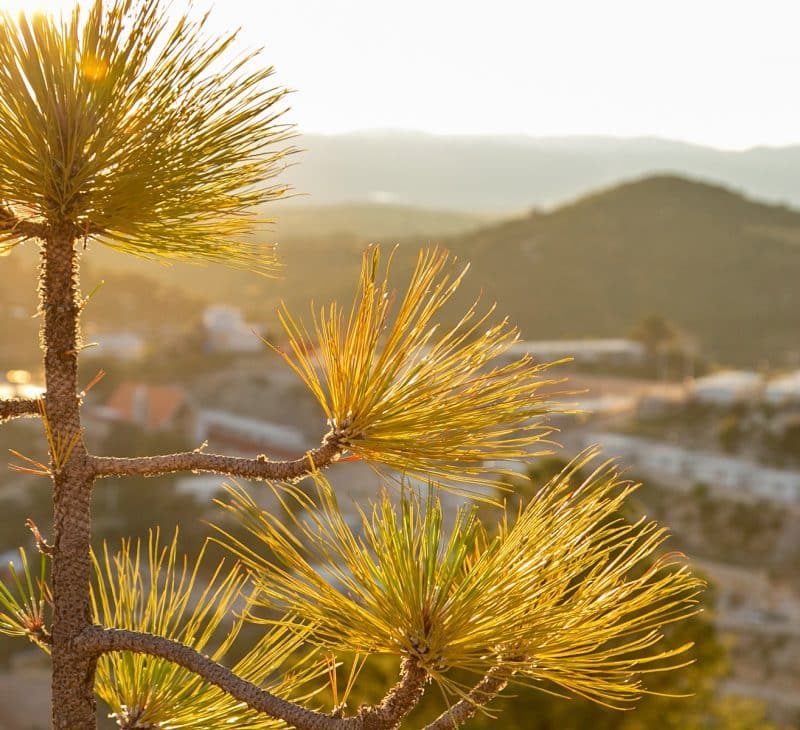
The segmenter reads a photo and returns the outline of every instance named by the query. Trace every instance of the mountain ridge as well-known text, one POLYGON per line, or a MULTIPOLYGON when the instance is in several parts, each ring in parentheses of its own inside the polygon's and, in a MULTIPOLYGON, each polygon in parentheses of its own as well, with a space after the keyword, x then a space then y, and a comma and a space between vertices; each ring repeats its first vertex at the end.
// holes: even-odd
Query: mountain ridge
POLYGON ((523 336, 528 338, 622 336, 647 314, 662 314, 696 337, 703 352, 724 362, 754 366, 762 359, 789 366, 800 358, 800 235, 800 213, 780 205, 764 205, 728 189, 667 174, 636 180, 600 191, 550 212, 535 212, 447 241, 449 248, 470 261, 489 298, 498 300, 499 308, 521 327, 523 336))
POLYGON ((305 135, 297 138, 297 146, 305 150, 299 158, 302 163, 287 169, 287 180, 299 193, 308 193, 313 204, 388 200, 407 205, 496 214, 512 214, 533 206, 552 208, 599 188, 644 175, 670 173, 736 188, 740 192, 767 202, 781 202, 800 206, 800 146, 774 147, 761 146, 742 150, 724 150, 680 141, 646 137, 623 138, 603 137, 447 136, 413 132, 373 132, 338 135, 305 135))

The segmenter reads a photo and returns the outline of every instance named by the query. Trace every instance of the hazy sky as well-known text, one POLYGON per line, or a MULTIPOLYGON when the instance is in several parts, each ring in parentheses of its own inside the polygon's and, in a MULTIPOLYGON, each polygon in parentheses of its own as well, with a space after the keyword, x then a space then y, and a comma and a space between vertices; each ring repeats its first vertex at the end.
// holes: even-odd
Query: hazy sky
MULTIPOLYGON (((377 128, 410 129, 447 134, 521 133, 535 135, 609 134, 622 136, 655 135, 732 148, 800 143, 800 41, 800 0, 397 0, 195 0, 198 8, 214 7, 213 24, 220 29, 242 26, 247 44, 266 46, 265 58, 277 67, 277 81, 294 89, 291 118, 303 131, 332 132, 377 128)), ((39 0, 39 4, 64 3, 69 0, 39 0)), ((0 0, 0 4, 21 3, 25 0, 0 0)), ((189 4, 175 0, 176 9, 189 4)))

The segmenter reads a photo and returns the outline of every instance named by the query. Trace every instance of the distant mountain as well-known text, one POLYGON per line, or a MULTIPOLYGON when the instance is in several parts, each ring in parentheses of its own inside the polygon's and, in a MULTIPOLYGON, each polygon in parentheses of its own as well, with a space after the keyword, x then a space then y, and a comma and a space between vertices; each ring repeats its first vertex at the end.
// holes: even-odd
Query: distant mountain
POLYGON ((800 147, 756 148, 744 151, 726 151, 673 141, 649 138, 572 137, 560 138, 536 138, 519 136, 451 137, 408 132, 372 132, 328 136, 308 134, 295 141, 305 151, 296 157, 285 177, 298 192, 309 194, 308 202, 316 205, 370 201, 495 214, 521 212, 535 206, 549 208, 573 200, 596 189, 646 174, 673 173, 729 186, 760 200, 800 205, 800 147))
POLYGON ((377 202, 368 202, 347 204, 311 205, 300 202, 272 203, 264 208, 265 215, 275 219, 273 227, 275 239, 279 241, 288 238, 328 236, 335 234, 350 234, 371 240, 416 236, 424 238, 454 235, 468 232, 487 224, 490 220, 489 216, 459 211, 438 210, 377 202))
POLYGON ((608 189, 548 213, 534 214, 483 229, 479 233, 450 240, 447 246, 473 264, 471 279, 481 283, 487 296, 497 300, 501 311, 519 324, 526 338, 621 336, 647 314, 662 314, 696 337, 701 350, 720 361, 754 366, 766 360, 775 366, 800 365, 800 214, 784 207, 760 204, 724 189, 671 176, 656 176, 608 189))
MULTIPOLYGON (((694 337, 702 353, 723 363, 755 367, 766 360, 776 367, 800 365, 800 211, 755 202, 727 189, 671 176, 653 176, 605 189, 549 212, 535 212, 448 237, 425 234, 372 236, 357 215, 351 224, 342 212, 341 225, 321 226, 327 235, 279 236, 286 270, 284 279, 271 280, 219 266, 201 267, 178 265, 168 268, 134 259, 93 243, 86 256, 91 274, 83 277, 88 290, 101 275, 108 281, 101 294, 114 297, 114 268, 156 278, 164 286, 180 287, 206 301, 220 301, 241 305, 252 320, 262 322, 275 331, 274 308, 282 298, 297 314, 307 314, 311 298, 319 305, 334 297, 350 303, 360 261, 359 253, 370 240, 401 244, 392 264, 398 280, 409 272, 419 248, 437 241, 473 265, 461 293, 460 307, 483 291, 484 300, 498 302, 498 312, 519 325, 525 338, 623 336, 646 315, 662 314, 694 337), (331 230, 349 227, 351 233, 331 230)), ((409 215, 409 220, 394 219, 398 232, 414 231, 422 215, 417 209, 392 208, 392 215, 409 215)), ((331 222, 341 215, 331 207, 322 216, 331 222)), ((291 225, 318 227, 321 217, 291 225)), ((0 260, 0 277, 8 266, 0 260)))
MULTIPOLYGON (((721 187, 667 175, 649 177, 602 190, 550 212, 536 212, 437 241, 472 265, 460 298, 460 307, 482 292, 485 300, 498 302, 498 314, 509 315, 527 338, 623 336, 647 315, 662 314, 694 337, 702 353, 723 363, 756 366, 765 360, 776 366, 800 364, 800 211, 753 201, 721 187)), ((310 238, 280 238, 287 267, 285 280, 262 283, 245 274, 225 289, 247 299, 249 310, 283 297, 296 312, 307 313, 311 297, 319 304, 334 296, 349 302, 359 263, 358 253, 371 238, 340 234, 310 238)), ((410 270, 419 248, 431 242, 430 236, 385 236, 383 243, 402 243, 393 264, 398 280, 410 270)), ((218 291, 230 274, 209 268, 204 292, 218 291)))

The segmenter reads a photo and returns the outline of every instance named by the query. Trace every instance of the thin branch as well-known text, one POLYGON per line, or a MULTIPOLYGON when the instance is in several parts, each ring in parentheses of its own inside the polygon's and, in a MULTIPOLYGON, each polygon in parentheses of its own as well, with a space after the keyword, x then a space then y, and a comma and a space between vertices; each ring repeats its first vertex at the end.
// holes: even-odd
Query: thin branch
POLYGON ((16 418, 33 417, 40 415, 39 406, 39 401, 36 399, 16 399, 0 400, 0 423, 16 418))
POLYGON ((128 458, 91 456, 95 477, 128 476, 135 475, 148 477, 180 472, 208 472, 245 479, 260 480, 290 481, 301 478, 315 469, 324 468, 337 460, 343 449, 333 438, 298 459, 286 461, 272 461, 261 455, 254 459, 204 453, 200 451, 185 452, 168 455, 128 458))
POLYGON ((31 531, 35 540, 38 549, 41 554, 52 557, 55 552, 55 548, 42 535, 38 527, 31 518, 27 518, 24 525, 31 531))
POLYGON ((427 677, 425 671, 413 659, 406 659, 403 664, 400 681, 389 692, 379 706, 361 708, 354 717, 341 718, 312 711, 276 696, 239 677, 230 670, 206 656, 179 642, 145 633, 94 626, 89 626, 77 640, 78 649, 93 657, 113 651, 131 651, 165 659, 192 671, 251 708, 283 721, 299 730, 384 730, 395 728, 421 698, 427 677))
POLYGON ((48 232, 47 224, 21 220, 15 224, 10 232, 13 236, 25 239, 34 238, 44 240, 48 232))
POLYGON ((479 708, 484 707, 500 693, 507 685, 509 680, 514 673, 513 665, 502 664, 492 667, 483 679, 473 687, 466 697, 458 702, 439 716, 436 720, 425 726, 422 730, 452 730, 462 725, 476 714, 479 708))
POLYGON ((43 240, 46 236, 48 228, 46 224, 17 218, 9 208, 5 206, 0 206, 0 232, 1 240, 38 238, 43 240))

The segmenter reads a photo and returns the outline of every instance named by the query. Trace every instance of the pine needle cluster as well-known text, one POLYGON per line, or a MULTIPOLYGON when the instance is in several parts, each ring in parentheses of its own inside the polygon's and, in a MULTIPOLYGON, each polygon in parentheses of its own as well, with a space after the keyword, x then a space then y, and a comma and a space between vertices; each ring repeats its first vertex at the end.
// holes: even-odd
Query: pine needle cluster
POLYGON ((402 492, 396 505, 388 491, 362 515, 356 528, 346 519, 328 482, 318 473, 313 499, 297 488, 274 487, 295 521, 289 524, 260 509, 243 488, 230 487, 230 501, 222 505, 246 526, 255 544, 225 536, 220 538, 252 572, 257 589, 255 605, 303 617, 310 639, 326 651, 413 656, 451 697, 460 698, 466 689, 451 678, 455 669, 483 676, 495 666, 507 666, 515 681, 553 691, 563 690, 615 707, 628 705, 643 694, 642 675, 681 666, 687 646, 661 649, 662 626, 695 614, 701 585, 677 556, 654 558, 666 537, 665 529, 644 520, 631 524, 620 516, 622 505, 635 486, 621 479, 611 463, 600 464, 584 481, 576 482, 576 473, 595 457, 585 453, 545 486, 512 523, 506 514, 496 535, 489 535, 472 506, 459 509, 452 526, 447 526, 440 501, 432 490, 425 500, 413 491, 402 492))
POLYGON ((288 350, 277 350, 318 400, 328 420, 332 437, 360 458, 424 480, 431 477, 456 486, 485 483, 486 463, 530 458, 552 430, 543 417, 554 410, 552 386, 561 381, 542 377, 549 364, 536 363, 527 354, 500 365, 499 360, 519 338, 518 331, 505 321, 488 324, 493 308, 480 313, 475 302, 451 329, 441 326, 442 310, 455 294, 468 267, 456 269, 454 257, 439 248, 421 251, 415 269, 402 297, 390 287, 388 265, 381 269, 380 247, 374 246, 365 251, 353 305, 347 313, 335 301, 313 316, 312 332, 284 308, 279 315, 288 339, 288 350))
POLYGON ((256 64, 257 52, 241 55, 230 53, 236 33, 217 38, 207 33, 207 15, 195 21, 183 16, 172 25, 160 0, 95 0, 84 14, 78 6, 69 17, 62 20, 43 14, 13 16, 0 10, 0 242, 9 245, 17 238, 11 220, 20 219, 64 224, 115 248, 138 256, 211 261, 271 273, 277 264, 272 249, 243 239, 252 234, 258 206, 285 193, 286 186, 268 184, 283 168, 291 128, 281 121, 285 90, 265 84, 274 70, 256 64))

